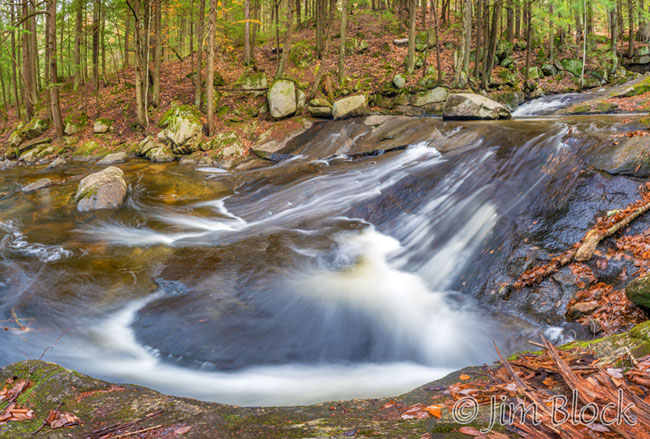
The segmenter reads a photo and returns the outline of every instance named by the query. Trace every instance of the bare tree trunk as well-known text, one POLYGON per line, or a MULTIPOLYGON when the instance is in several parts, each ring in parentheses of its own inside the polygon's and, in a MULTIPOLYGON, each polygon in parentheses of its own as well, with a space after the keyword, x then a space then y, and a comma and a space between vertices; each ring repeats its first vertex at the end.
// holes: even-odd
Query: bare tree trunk
POLYGON ((531 7, 531 0, 526 0, 527 7, 528 13, 526 19, 527 22, 526 27, 527 36, 526 37, 527 43, 526 58, 524 76, 524 89, 528 88, 529 71, 530 63, 531 39, 531 20, 532 16, 531 7))
POLYGON ((338 81, 341 87, 344 87, 345 79, 345 59, 346 39, 347 17, 348 4, 348 0, 342 0, 341 22, 340 33, 340 45, 339 49, 338 72, 338 81))
POLYGON ((214 109, 214 69, 215 47, 216 6, 216 0, 210 0, 208 39, 208 56, 206 86, 206 97, 207 117, 209 133, 210 137, 215 134, 214 109))
POLYGON ((493 8, 490 38, 490 44, 486 59, 486 63, 485 74, 482 79, 482 87, 487 90, 494 62, 498 36, 498 27, 500 19, 500 13, 501 7, 500 0, 494 0, 493 8))
POLYGON ((205 5, 205 0, 200 0, 199 11, 198 10, 199 18, 197 32, 197 65, 195 77, 195 105, 197 108, 201 108, 202 95, 202 87, 203 77, 202 73, 203 51, 204 27, 205 5))
POLYGON ((628 57, 632 57, 634 53, 634 39, 635 41, 634 34, 634 0, 628 0, 628 21, 629 25, 628 34, 629 38, 628 51, 628 57))
POLYGON ((507 32, 506 30, 507 37, 507 41, 512 43, 514 39, 514 11, 513 0, 507 0, 507 32))
POLYGON ((432 6, 432 13, 434 18, 435 30, 436 59, 437 65, 438 83, 442 83, 442 72, 440 56, 439 30, 438 14, 437 9, 437 0, 431 0, 432 6))
POLYGON ((244 28, 244 65, 248 66, 251 62, 250 34, 250 0, 245 0, 244 5, 244 21, 245 19, 244 28))
POLYGON ((484 2, 480 0, 478 0, 476 6, 476 36, 475 55, 474 76, 477 83, 480 79, 480 68, 481 52, 482 26, 481 13, 484 2))
POLYGON ((154 57, 153 80, 153 91, 152 96, 153 100, 152 103, 154 107, 158 108, 160 105, 160 75, 162 51, 161 17, 161 0, 154 0, 153 4, 154 10, 154 35, 153 39, 154 57))
POLYGON ((469 65, 471 50, 472 21, 472 4, 471 0, 464 0, 463 15, 463 50, 462 71, 465 75, 465 79, 464 81, 461 75, 460 87, 465 87, 466 81, 469 77, 469 65))
POLYGON ((92 39, 92 48, 93 70, 93 85, 96 103, 97 117, 100 115, 99 94, 99 42, 100 30, 99 26, 100 12, 100 0, 94 0, 93 5, 93 16, 92 39))
MULTIPOLYGON (((14 97, 16 108, 16 114, 17 118, 21 118, 21 111, 19 98, 18 89, 19 78, 17 74, 17 64, 16 60, 17 54, 17 48, 15 40, 15 32, 12 28, 11 33, 11 39, 12 61, 12 71, 13 87, 14 97)), ((10 13, 11 23, 15 23, 14 5, 12 4, 8 7, 10 7, 10 13)))
POLYGON ((56 47, 56 0, 47 0, 47 27, 48 43, 47 52, 49 55, 49 94, 52 118, 52 122, 54 127, 57 138, 62 138, 64 133, 63 128, 62 117, 60 108, 57 72, 56 47))
POLYGON ((125 22, 125 28, 124 51, 124 55, 123 64, 125 68, 129 66, 129 43, 131 24, 131 15, 127 13, 126 19, 125 22))
POLYGON ((30 28, 28 16, 29 16, 29 11, 28 0, 24 0, 22 4, 23 21, 22 48, 22 53, 23 67, 22 72, 24 80, 23 91, 23 100, 26 112, 26 118, 29 120, 34 117, 34 103, 32 99, 33 76, 31 71, 32 67, 31 62, 31 55, 29 37, 30 28))
POLYGON ((409 5, 408 9, 409 13, 409 34, 408 41, 407 64, 407 73, 409 74, 413 73, 415 65, 415 50, 416 28, 416 6, 417 0, 409 0, 409 5))

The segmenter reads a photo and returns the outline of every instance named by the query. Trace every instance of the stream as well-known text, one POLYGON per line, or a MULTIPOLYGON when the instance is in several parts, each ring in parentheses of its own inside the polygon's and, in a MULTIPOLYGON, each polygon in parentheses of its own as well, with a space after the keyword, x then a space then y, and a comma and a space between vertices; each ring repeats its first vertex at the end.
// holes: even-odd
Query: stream
MULTIPOLYGON (((402 393, 467 365, 489 363, 496 359, 492 340, 506 353, 529 348, 526 341, 542 332, 557 342, 572 336, 560 326, 539 321, 518 310, 490 306, 476 295, 477 287, 499 263, 500 244, 521 239, 513 231, 516 218, 533 213, 553 181, 558 181, 579 163, 579 147, 570 141, 574 133, 616 133, 618 117, 603 116, 591 118, 534 117, 511 121, 454 123, 431 118, 417 120, 428 134, 393 151, 359 155, 342 152, 342 145, 358 142, 352 133, 361 121, 333 122, 319 125, 302 137, 302 150, 288 159, 261 169, 234 172, 136 160, 121 165, 130 190, 125 206, 119 210, 78 213, 72 200, 80 178, 102 167, 78 162, 56 171, 40 167, 22 167, 0 172, 0 220, 0 321, 18 317, 29 330, 4 332, 0 338, 0 364, 40 357, 103 379, 147 386, 171 394, 240 405, 306 404, 337 399, 386 396, 402 393), (21 187, 44 176, 64 183, 26 194, 21 187)), ((539 114, 534 110, 523 108, 522 115, 539 114)))

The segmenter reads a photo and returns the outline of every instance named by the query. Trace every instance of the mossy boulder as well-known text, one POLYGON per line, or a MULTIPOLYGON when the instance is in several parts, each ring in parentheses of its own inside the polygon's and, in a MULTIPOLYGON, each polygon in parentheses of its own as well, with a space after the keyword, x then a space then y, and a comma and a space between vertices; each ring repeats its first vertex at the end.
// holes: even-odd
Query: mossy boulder
POLYGON ((87 114, 82 113, 68 115, 64 120, 64 124, 65 126, 64 131, 66 135, 70 136, 78 133, 86 129, 88 120, 87 114))
POLYGON ((25 141, 31 140, 43 134, 49 125, 49 121, 46 119, 34 117, 27 123, 21 122, 8 137, 7 142, 8 149, 15 148, 25 141))
POLYGON ((542 71, 545 76, 555 76, 559 72, 557 68, 554 64, 550 64, 548 63, 542 65, 541 68, 542 71))
POLYGON ((93 158, 106 155, 109 152, 107 148, 99 142, 95 140, 87 140, 89 141, 82 142, 78 144, 72 154, 72 158, 78 161, 89 161, 93 158))
POLYGON ((403 89, 406 85, 406 78, 400 73, 396 74, 398 75, 393 76, 393 80, 392 82, 394 87, 399 90, 403 89))
POLYGON ((293 44, 290 51, 289 58, 293 63, 296 67, 303 68, 307 68, 314 62, 315 58, 315 48, 310 44, 304 41, 300 41, 293 44))
POLYGON ((122 169, 111 166, 101 171, 89 175, 80 181, 75 198, 77 205, 77 210, 82 212, 93 210, 115 208, 119 207, 123 204, 127 191, 127 187, 122 169))
POLYGON ((282 119, 294 115, 297 109, 297 104, 296 87, 294 81, 286 79, 277 79, 268 90, 267 99, 271 116, 275 119, 282 119))
POLYGON ((436 75, 428 75, 418 80, 418 86, 423 88, 430 89, 436 88, 439 84, 438 79, 436 75))
POLYGON ((218 133, 211 142, 212 150, 224 157, 230 157, 239 156, 244 155, 245 149, 239 135, 234 131, 225 131, 227 132, 218 133))
POLYGON ((625 290, 625 294, 630 301, 636 305, 642 306, 650 309, 650 276, 646 275, 635 279, 631 282, 626 285, 625 290))
POLYGON ((319 118, 332 118, 332 106, 327 100, 323 99, 313 99, 308 103, 307 110, 311 116, 319 118))
POLYGON ((507 68, 513 65, 514 61, 514 58, 511 56, 507 56, 500 61, 499 65, 500 65, 505 68, 507 68))
POLYGON ((196 107, 192 105, 179 105, 173 101, 170 109, 163 115, 159 122, 159 126, 164 129, 158 135, 160 140, 169 145, 172 151, 176 154, 189 154, 197 150, 202 138, 202 134, 203 128, 200 117, 200 113, 196 107))
POLYGON ((514 49, 514 44, 506 40, 499 40, 497 43, 495 54, 498 57, 499 61, 512 56, 514 49))
POLYGON ((506 92, 497 93, 491 96, 491 98, 505 106, 511 112, 516 110, 525 100, 525 96, 523 92, 519 91, 504 91, 506 92))
POLYGON ((235 88, 239 88, 245 90, 251 90, 248 94, 255 96, 263 96, 267 93, 265 89, 269 86, 265 72, 259 72, 246 72, 241 75, 234 84, 235 88))
POLYGON ((99 134, 107 133, 107 132, 111 131, 114 121, 111 119, 101 118, 97 118, 99 119, 96 119, 93 125, 93 132, 99 134))
POLYGON ((416 107, 420 107, 438 103, 444 103, 449 95, 447 88, 443 87, 436 87, 436 88, 422 92, 419 92, 411 96, 410 104, 416 107))
POLYGON ((164 144, 156 139, 152 136, 148 136, 138 144, 136 151, 136 155, 140 157, 144 157, 156 163, 173 161, 175 158, 171 150, 164 144))
POLYGON ((564 70, 570 73, 576 77, 580 77, 582 70, 582 61, 577 59, 564 58, 560 62, 564 70))

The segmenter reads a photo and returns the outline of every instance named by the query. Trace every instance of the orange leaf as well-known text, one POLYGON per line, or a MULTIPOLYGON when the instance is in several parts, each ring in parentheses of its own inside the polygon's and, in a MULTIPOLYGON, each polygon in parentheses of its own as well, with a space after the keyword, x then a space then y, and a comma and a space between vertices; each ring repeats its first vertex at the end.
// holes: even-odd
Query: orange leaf
POLYGON ((466 374, 463 374, 459 376, 460 380, 464 380, 462 381, 469 380, 471 377, 470 376, 466 374))
POLYGON ((442 406, 438 405, 430 405, 424 408, 424 410, 428 412, 431 415, 439 419, 441 419, 442 415, 442 406))

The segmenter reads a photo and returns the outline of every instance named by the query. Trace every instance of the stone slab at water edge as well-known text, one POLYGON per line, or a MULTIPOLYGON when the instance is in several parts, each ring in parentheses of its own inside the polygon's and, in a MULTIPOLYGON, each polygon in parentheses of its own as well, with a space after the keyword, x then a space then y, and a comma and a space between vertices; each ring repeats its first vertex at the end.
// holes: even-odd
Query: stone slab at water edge
POLYGON ((511 113, 506 107, 495 101, 480 95, 468 93, 458 93, 456 94, 450 94, 446 100, 443 112, 443 119, 448 120, 486 120, 511 119, 511 113))
POLYGON ((78 211, 86 211, 119 207, 123 204, 127 191, 127 187, 122 170, 114 166, 110 166, 102 171, 88 175, 80 183, 75 198, 78 211))

